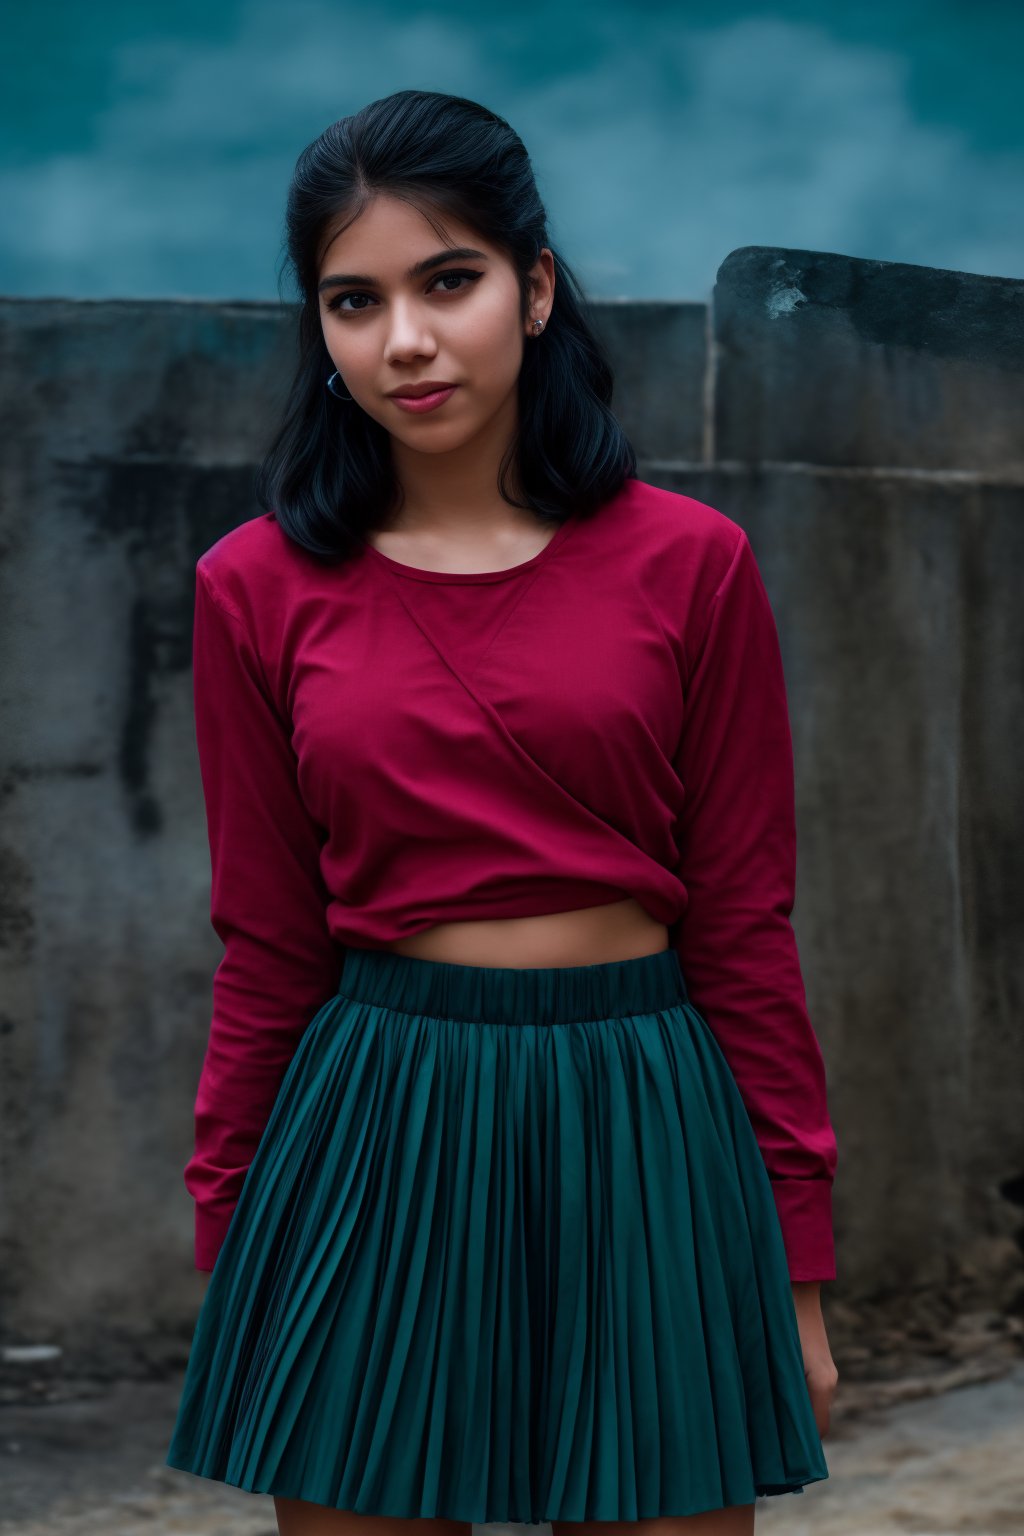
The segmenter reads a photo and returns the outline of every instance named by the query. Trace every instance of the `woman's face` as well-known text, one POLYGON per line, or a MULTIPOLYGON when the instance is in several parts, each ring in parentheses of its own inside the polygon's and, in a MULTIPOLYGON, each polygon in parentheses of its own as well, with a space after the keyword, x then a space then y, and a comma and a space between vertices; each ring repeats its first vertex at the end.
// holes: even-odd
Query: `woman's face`
POLYGON ((446 247, 423 215, 405 202, 380 193, 326 249, 320 268, 320 314, 326 346, 341 379, 334 386, 351 395, 356 405, 338 404, 338 410, 362 408, 396 438, 418 452, 448 452, 461 446, 505 411, 515 424, 516 385, 525 345, 541 344, 533 329, 534 318, 547 322, 553 290, 553 257, 546 247, 537 262, 530 311, 524 322, 519 316, 519 287, 509 258, 458 221, 445 221, 446 247), (428 381, 441 381, 458 386, 442 405, 419 414, 404 409, 390 395, 395 389, 428 381), (431 266, 410 276, 409 269, 428 260, 431 266), (452 245, 473 253, 454 256, 452 245))

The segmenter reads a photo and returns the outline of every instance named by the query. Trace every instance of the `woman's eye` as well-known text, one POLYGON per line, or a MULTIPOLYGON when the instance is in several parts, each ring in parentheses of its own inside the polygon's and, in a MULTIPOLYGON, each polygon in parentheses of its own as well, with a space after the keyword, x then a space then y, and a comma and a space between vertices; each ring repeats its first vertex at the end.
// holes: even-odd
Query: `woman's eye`
MULTIPOLYGON (((437 284, 446 284, 442 291, 446 293, 457 293, 463 291, 462 280, 466 280, 471 284, 482 276, 482 272, 449 270, 439 274, 429 285, 428 292, 437 284), (458 286, 447 287, 449 280, 458 280, 458 286)), ((345 313, 363 312, 367 306, 361 303, 352 308, 343 308, 344 302, 349 299, 357 300, 372 299, 372 295, 356 291, 350 291, 336 297, 328 302, 327 306, 329 310, 345 313)))
POLYGON ((336 297, 328 302, 327 307, 332 310, 339 310, 344 300, 351 298, 356 299, 366 298, 367 295, 352 293, 348 293, 336 297))

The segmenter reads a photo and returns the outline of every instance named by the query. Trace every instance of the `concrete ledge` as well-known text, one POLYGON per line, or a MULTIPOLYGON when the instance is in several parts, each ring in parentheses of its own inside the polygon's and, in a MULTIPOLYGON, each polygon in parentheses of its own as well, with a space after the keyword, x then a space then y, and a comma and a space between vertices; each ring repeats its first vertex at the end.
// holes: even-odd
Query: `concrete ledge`
POLYGON ((747 461, 801 461, 829 464, 985 469, 1024 479, 1024 282, 821 252, 750 246, 731 252, 719 268, 712 298, 715 372, 715 457, 747 461))

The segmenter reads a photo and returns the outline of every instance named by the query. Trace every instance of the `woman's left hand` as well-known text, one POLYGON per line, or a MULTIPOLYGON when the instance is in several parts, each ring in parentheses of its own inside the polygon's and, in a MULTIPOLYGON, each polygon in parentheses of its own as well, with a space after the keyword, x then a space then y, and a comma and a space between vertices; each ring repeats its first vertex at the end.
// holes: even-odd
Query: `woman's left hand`
POLYGON ((832 1358, 821 1308, 819 1281, 791 1282, 803 1356, 805 1376, 820 1437, 824 1438, 829 1433, 831 1409, 838 1381, 838 1372, 832 1358))

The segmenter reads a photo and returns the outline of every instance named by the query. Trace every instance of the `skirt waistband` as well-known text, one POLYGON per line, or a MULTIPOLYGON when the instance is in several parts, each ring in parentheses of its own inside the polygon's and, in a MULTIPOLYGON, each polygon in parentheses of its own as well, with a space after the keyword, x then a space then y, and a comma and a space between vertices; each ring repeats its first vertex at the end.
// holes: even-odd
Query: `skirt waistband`
POLYGON ((350 999, 417 1014, 469 1021, 516 1024, 577 1022, 651 1012, 689 1001, 677 951, 672 947, 644 956, 589 965, 542 967, 489 967, 416 958, 393 951, 351 947, 345 949, 338 992, 350 999))

